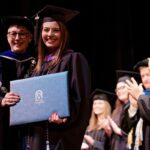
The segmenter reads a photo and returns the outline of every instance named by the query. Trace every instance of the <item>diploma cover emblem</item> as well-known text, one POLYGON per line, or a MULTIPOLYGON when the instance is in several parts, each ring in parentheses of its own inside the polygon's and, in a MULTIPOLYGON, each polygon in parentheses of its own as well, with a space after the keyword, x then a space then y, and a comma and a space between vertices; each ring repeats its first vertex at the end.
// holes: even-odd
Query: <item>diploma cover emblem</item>
POLYGON ((44 103, 43 95, 43 91, 41 90, 37 90, 35 93, 35 103, 38 104, 44 103))

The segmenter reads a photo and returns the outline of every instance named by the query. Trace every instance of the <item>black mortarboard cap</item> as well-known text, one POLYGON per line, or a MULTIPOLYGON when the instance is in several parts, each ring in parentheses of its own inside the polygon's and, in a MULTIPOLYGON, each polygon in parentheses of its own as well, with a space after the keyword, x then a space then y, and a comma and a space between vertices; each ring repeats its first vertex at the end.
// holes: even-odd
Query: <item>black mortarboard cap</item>
POLYGON ((8 29, 11 25, 15 25, 15 24, 24 26, 32 33, 34 33, 34 27, 32 22, 29 18, 20 16, 6 16, 1 19, 2 26, 6 29, 8 29))
POLYGON ((79 11, 68 9, 64 8, 51 5, 46 5, 46 6, 36 13, 32 18, 43 20, 43 18, 50 17, 57 21, 61 21, 66 23, 67 22, 69 21, 74 17, 79 14, 79 11))
POLYGON ((141 78, 139 73, 134 71, 124 70, 116 70, 117 83, 120 82, 126 82, 126 80, 130 80, 132 76, 134 79, 135 77, 135 79, 139 84, 141 82, 141 78))
POLYGON ((110 103, 111 103, 115 100, 116 96, 116 94, 115 93, 100 89, 95 89, 92 93, 90 97, 91 97, 92 101, 97 100, 104 100, 109 102, 110 103))
POLYGON ((56 20, 54 21, 60 21, 64 23, 68 22, 69 21, 80 13, 79 11, 69 9, 61 7, 59 7, 51 5, 47 5, 40 10, 34 15, 30 18, 33 18, 34 19, 35 29, 35 36, 34 34, 35 39, 35 43, 37 43, 39 31, 39 25, 40 27, 42 22, 52 21, 56 20))
POLYGON ((143 66, 148 67, 150 67, 150 58, 145 58, 147 59, 144 59, 140 61, 139 61, 135 64, 133 68, 134 70, 138 70, 139 68, 139 67, 143 66))

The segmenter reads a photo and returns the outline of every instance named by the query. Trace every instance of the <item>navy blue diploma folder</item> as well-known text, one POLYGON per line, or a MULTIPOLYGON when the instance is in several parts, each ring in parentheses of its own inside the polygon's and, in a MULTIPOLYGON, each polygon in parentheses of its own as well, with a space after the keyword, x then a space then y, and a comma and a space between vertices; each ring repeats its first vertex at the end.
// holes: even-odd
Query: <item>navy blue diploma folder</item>
POLYGON ((47 121, 50 116, 53 112, 58 112, 59 116, 62 117, 66 117, 70 115, 69 111, 68 100, 68 80, 67 75, 68 77, 68 72, 66 71, 64 72, 63 72, 34 77, 23 79, 18 80, 10 81, 10 91, 14 92, 20 95, 21 99, 16 105, 10 107, 10 125, 18 125, 42 121, 47 121))

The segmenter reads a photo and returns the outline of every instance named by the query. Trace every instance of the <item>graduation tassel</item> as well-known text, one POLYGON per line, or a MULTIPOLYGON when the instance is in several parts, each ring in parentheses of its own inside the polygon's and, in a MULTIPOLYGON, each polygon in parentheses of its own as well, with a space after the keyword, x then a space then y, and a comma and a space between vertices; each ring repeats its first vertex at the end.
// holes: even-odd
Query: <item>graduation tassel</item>
POLYGON ((34 20, 35 19, 34 35, 34 39, 36 47, 38 42, 38 37, 39 23, 39 16, 37 16, 39 15, 35 16, 34 20))
POLYGON ((30 141, 30 126, 28 126, 28 134, 26 138, 27 138, 26 141, 26 150, 31 150, 30 141))
POLYGON ((50 145, 49 138, 49 134, 48 131, 49 133, 48 126, 48 121, 46 124, 46 150, 50 150, 50 145))
POLYGON ((46 141, 46 150, 50 150, 49 141, 46 141))

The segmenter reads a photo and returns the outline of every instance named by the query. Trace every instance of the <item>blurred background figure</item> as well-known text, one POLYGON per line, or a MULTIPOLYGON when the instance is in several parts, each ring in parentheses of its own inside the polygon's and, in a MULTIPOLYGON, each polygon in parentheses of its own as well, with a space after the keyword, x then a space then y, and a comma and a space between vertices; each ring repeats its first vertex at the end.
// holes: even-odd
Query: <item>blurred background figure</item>
POLYGON ((107 117, 111 115, 111 106, 110 104, 113 99, 115 96, 115 94, 104 90, 99 89, 95 89, 91 95, 91 99, 93 103, 92 105, 92 109, 91 116, 89 122, 89 124, 87 128, 81 148, 81 150, 109 150, 110 146, 110 140, 111 130, 107 117))
POLYGON ((112 132, 111 139, 111 150, 120 150, 120 147, 123 150, 127 150, 127 140, 128 134, 121 129, 122 115, 124 113, 125 109, 129 104, 129 99, 131 99, 133 98, 129 96, 129 94, 128 90, 126 86, 126 80, 131 80, 131 77, 139 78, 139 74, 133 71, 125 70, 116 70, 117 81, 116 86, 116 90, 115 88, 117 98, 115 106, 115 109, 113 110, 111 118, 109 118, 109 121, 112 128, 114 132, 112 132))
POLYGON ((150 58, 147 58, 140 61, 135 64, 134 69, 138 71, 140 74, 140 76, 142 81, 143 82, 139 84, 133 77, 132 79, 127 81, 127 87, 129 92, 132 97, 134 97, 134 100, 130 101, 130 106, 126 109, 123 120, 122 127, 126 132, 129 132, 130 135, 129 141, 128 144, 128 148, 131 150, 149 150, 150 148, 150 102, 150 58), (128 131, 133 131, 131 132, 128 131))

